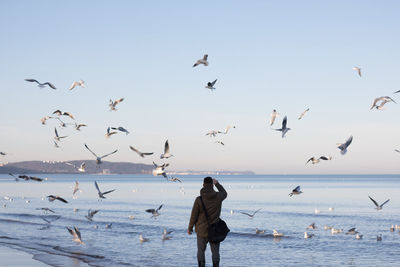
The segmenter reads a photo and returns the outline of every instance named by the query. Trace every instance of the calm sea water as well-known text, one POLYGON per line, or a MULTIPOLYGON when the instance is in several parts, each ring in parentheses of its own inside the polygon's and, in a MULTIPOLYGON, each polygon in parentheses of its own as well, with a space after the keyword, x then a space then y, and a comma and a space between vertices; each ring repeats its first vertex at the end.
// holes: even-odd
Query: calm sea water
MULTIPOLYGON (((202 176, 181 176, 183 184, 168 182, 159 177, 126 175, 37 175, 41 177, 48 177, 48 181, 40 182, 13 181, 9 175, 0 175, 0 244, 33 253, 38 260, 57 266, 197 266, 195 235, 187 236, 186 231, 193 202, 202 185, 202 176), (81 231, 85 245, 76 244, 65 227, 77 226, 81 231), (100 202, 93 184, 96 179, 103 191, 117 189, 100 202), (57 201, 51 203, 42 198, 50 194, 59 195, 68 200, 68 205, 57 201), (152 218, 144 209, 155 208, 164 203, 160 217, 152 218), (88 209, 100 209, 91 223, 85 217, 88 209), (79 181, 81 190, 76 199, 71 198, 75 180, 79 181), (162 241, 161 236, 164 228, 173 231, 171 240, 162 241), (40 216, 50 219, 58 214, 62 217, 48 225, 40 216), (46 213, 35 208, 52 208, 57 214, 46 213), (151 240, 140 244, 140 233, 151 240), (13 201, 5 200, 4 196, 12 197, 13 201), (112 229, 104 227, 112 222, 112 229)), ((400 224, 400 176, 375 175, 371 176, 223 176, 217 177, 228 192, 228 197, 223 203, 222 216, 232 231, 221 246, 221 266, 400 266, 400 233, 389 231, 391 224, 400 224), (324 229, 324 224, 347 230, 355 226, 363 236, 363 240, 356 240, 354 236, 342 234, 333 235, 324 229), (305 228, 315 221, 317 229, 307 231, 316 235, 311 239, 303 239, 305 228), (368 195, 380 202, 390 199, 381 211, 376 211, 368 195), (301 184, 303 195, 289 197, 290 190, 301 184), (259 208, 263 209, 251 219, 239 211, 251 212, 259 208), (272 238, 272 228, 286 235, 279 240, 272 238), (265 235, 255 235, 255 228, 266 230, 265 235), (376 240, 377 234, 382 234, 382 242, 376 240), (315 214, 315 209, 321 210, 319 214, 315 214)), ((211 265, 211 254, 207 249, 207 266, 211 265)))

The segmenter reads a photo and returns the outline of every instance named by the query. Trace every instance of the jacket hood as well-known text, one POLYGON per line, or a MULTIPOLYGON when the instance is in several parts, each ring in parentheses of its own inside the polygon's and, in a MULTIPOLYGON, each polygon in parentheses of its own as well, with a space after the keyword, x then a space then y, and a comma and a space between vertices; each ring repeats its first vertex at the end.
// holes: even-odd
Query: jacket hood
POLYGON ((202 189, 200 190, 200 194, 203 198, 208 199, 213 199, 217 197, 217 193, 213 188, 213 184, 204 184, 202 189))

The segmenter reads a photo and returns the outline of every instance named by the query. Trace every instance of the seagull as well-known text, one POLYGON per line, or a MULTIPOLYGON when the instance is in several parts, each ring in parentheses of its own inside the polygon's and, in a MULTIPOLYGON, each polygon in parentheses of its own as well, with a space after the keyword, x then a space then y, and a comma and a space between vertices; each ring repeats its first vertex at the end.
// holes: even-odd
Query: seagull
POLYGON ((339 229, 331 228, 331 233, 333 234, 337 234, 342 232, 343 230, 344 229, 339 229))
POLYGON ((290 130, 292 129, 290 128, 288 128, 286 127, 287 123, 287 116, 285 116, 282 122, 282 128, 280 129, 274 129, 277 131, 281 131, 282 133, 282 138, 284 138, 286 133, 290 130))
POLYGON ((361 73, 361 68, 359 67, 353 67, 353 70, 357 71, 357 72, 360 78, 362 76, 361 73))
POLYGON ((40 217, 41 219, 45 221, 45 222, 49 224, 61 218, 61 216, 54 216, 51 218, 46 219, 45 217, 41 216, 40 217))
POLYGON ((59 136, 57 130, 55 126, 55 135, 54 139, 57 141, 61 141, 62 138, 66 138, 68 136, 59 136))
POLYGON ((75 184, 73 192, 73 197, 76 193, 77 192, 80 190, 79 187, 79 182, 77 181, 75 181, 75 184))
POLYGON ((256 234, 264 234, 265 232, 265 230, 259 230, 257 227, 256 230, 256 234))
POLYGON ((36 208, 36 210, 42 210, 46 212, 48 211, 54 213, 56 213, 54 211, 48 208, 36 208))
POLYGON ((162 204, 156 209, 149 209, 145 210, 146 212, 151 213, 152 213, 152 217, 156 217, 160 215, 159 211, 163 206, 163 204, 162 204))
POLYGON ((393 93, 399 93, 400 91, 400 90, 396 91, 393 93))
POLYGON ((68 124, 70 124, 70 123, 66 123, 59 118, 57 117, 54 119, 58 119, 60 122, 60 126, 64 128, 67 127, 68 124))
POLYGON ((112 227, 112 223, 108 224, 106 224, 105 227, 107 229, 111 229, 112 227))
POLYGON ((155 152, 141 152, 133 147, 131 146, 129 146, 131 150, 135 152, 140 156, 143 158, 146 156, 154 155, 152 154, 155 152))
POLYGON ((116 150, 108 154, 104 155, 100 157, 97 156, 94 152, 90 150, 88 146, 85 143, 84 145, 96 158, 96 162, 97 164, 101 164, 102 162, 101 160, 106 157, 117 152, 119 150, 116 150))
POLYGON ((177 182, 182 183, 182 182, 179 178, 175 177, 171 177, 173 178, 168 179, 168 181, 175 182, 177 182))
POLYGON ((166 158, 167 159, 173 156, 173 155, 170 154, 170 149, 169 144, 167 139, 164 146, 164 153, 160 155, 161 160, 162 159, 166 158))
POLYGON ((47 120, 50 119, 54 118, 53 117, 47 116, 43 117, 40 119, 40 120, 42 124, 42 125, 46 125, 47 124, 47 120))
POLYGON ((82 164, 78 167, 71 163, 67 162, 64 163, 75 168, 80 172, 85 172, 85 164, 86 166, 85 162, 81 163, 82 164))
POLYGON ((69 112, 62 112, 61 110, 57 110, 55 111, 51 114, 56 114, 58 116, 63 116, 61 115, 68 116, 72 119, 74 120, 75 119, 73 115, 69 112))
POLYGON ((209 55, 205 54, 202 59, 197 60, 195 64, 194 63, 193 67, 199 66, 197 65, 203 64, 204 66, 208 66, 209 62, 207 61, 208 57, 208 56, 209 55))
POLYGON ((307 239, 311 238, 315 235, 313 234, 309 234, 306 232, 304 232, 304 238, 307 239))
POLYGON ((282 237, 285 235, 283 233, 279 233, 276 229, 273 229, 273 237, 282 237))
POLYGON ((298 120, 302 119, 305 115, 310 109, 308 108, 303 112, 301 113, 298 119, 298 120))
POLYGON ((167 235, 169 235, 174 231, 167 231, 166 228, 164 228, 162 236, 162 240, 170 240, 171 238, 171 237, 167 235))
POLYGON ((313 163, 311 164, 316 164, 320 162, 320 160, 331 160, 332 158, 333 157, 328 157, 322 156, 318 158, 312 157, 306 162, 306 164, 311 161, 313 163))
POLYGON ((294 195, 298 195, 302 193, 304 193, 300 190, 300 186, 297 186, 296 188, 292 190, 292 192, 288 195, 291 197, 294 195))
POLYGON ((18 178, 23 179, 27 181, 27 180, 31 180, 41 182, 45 179, 41 178, 40 178, 32 176, 23 175, 19 175, 18 178))
POLYGON ((324 230, 329 230, 334 229, 332 228, 334 227, 325 225, 324 228, 324 230))
POLYGON ((142 234, 140 234, 139 237, 139 239, 141 243, 149 241, 149 239, 148 238, 144 238, 142 234))
POLYGON ((216 89, 214 86, 217 81, 217 79, 216 79, 212 82, 208 82, 206 87, 204 87, 211 90, 211 91, 216 89))
POLYGON ((224 141, 217 140, 219 141, 215 141, 215 143, 218 143, 222 145, 222 146, 226 145, 222 142, 224 141))
POLYGON ((377 237, 377 241, 382 241, 382 234, 379 234, 377 237))
POLYGON ((47 197, 49 201, 49 202, 53 202, 54 200, 58 200, 65 203, 68 203, 68 201, 67 201, 63 198, 58 196, 57 194, 57 196, 51 195, 47 196, 47 197))
POLYGON ((123 101, 124 99, 125 98, 121 98, 119 99, 118 99, 114 101, 110 99, 109 102, 110 111, 116 111, 117 109, 116 110, 116 105, 123 101))
POLYGON ((310 224, 307 228, 308 229, 312 229, 313 230, 317 229, 317 227, 314 222, 310 224))
POLYGON ((85 88, 86 87, 84 81, 82 80, 78 80, 80 81, 74 81, 69 89, 70 90, 74 89, 77 85, 78 86, 85 88))
POLYGON ((353 137, 354 136, 350 136, 346 142, 342 144, 338 143, 340 144, 337 144, 339 149, 342 150, 339 152, 343 155, 345 155, 347 153, 347 149, 350 144, 352 143, 353 137))
POLYGON ((73 241, 78 242, 76 243, 84 244, 84 243, 81 238, 81 234, 78 228, 76 227, 73 228, 75 229, 72 229, 68 227, 66 227, 68 231, 73 237, 73 241))
POLYGON ((357 233, 355 237, 355 238, 359 240, 363 238, 363 235, 362 235, 358 233, 357 233))
POLYGON ((316 214, 320 214, 321 212, 319 209, 315 208, 314 213, 316 214))
POLYGON ((25 81, 30 82, 35 82, 37 83, 39 88, 45 88, 43 87, 48 86, 53 89, 57 89, 56 88, 53 84, 49 82, 41 83, 39 82, 35 79, 25 79, 25 81))
POLYGON ((116 130, 123 132, 127 133, 126 134, 127 136, 130 132, 129 131, 122 127, 111 127, 111 129, 116 130))
POLYGON ((103 196, 105 195, 114 191, 115 191, 115 189, 104 192, 101 192, 97 183, 97 181, 94 182, 96 189, 97 189, 99 198, 105 199, 107 197, 103 196))
POLYGON ((158 166, 160 165, 157 165, 153 160, 153 164, 157 168, 152 171, 153 176, 156 176, 161 175, 165 178, 167 178, 167 176, 165 172, 165 168, 169 166, 169 164, 167 163, 163 163, 165 164, 158 166))
POLYGON ((113 131, 115 132, 110 131, 111 129, 111 127, 108 127, 107 130, 107 132, 105 136, 108 138, 113 135, 119 133, 117 132, 113 131))
POLYGON ((218 134, 223 132, 212 130, 207 133, 205 134, 211 137, 216 137, 217 135, 218 134))
POLYGON ((393 151, 400 153, 400 150, 396 149, 393 151))
POLYGON ((79 124, 75 123, 75 129, 78 131, 80 131, 80 128, 83 127, 87 127, 87 125, 85 124, 79 124))
POLYGON ((237 128, 235 126, 229 125, 228 125, 224 131, 224 132, 221 133, 226 134, 227 134, 230 129, 233 128, 237 128))
POLYGON ((255 211, 251 214, 244 212, 239 212, 245 215, 249 216, 249 218, 254 218, 255 214, 261 210, 261 208, 255 211))
POLYGON ((397 104, 391 97, 387 96, 382 96, 377 98, 375 98, 373 103, 370 109, 373 109, 374 107, 379 110, 383 110, 383 106, 387 103, 389 102, 393 102, 397 104), (377 103, 380 101, 381 101, 380 105, 378 107, 377 103))
POLYGON ((357 228, 353 228, 349 229, 346 233, 346 235, 355 235, 359 233, 356 229, 357 228))
POLYGON ((373 199, 369 196, 368 196, 370 200, 374 203, 376 207, 375 209, 380 210, 383 208, 383 204, 384 205, 391 200, 389 199, 387 200, 380 205, 373 199))
POLYGON ((279 114, 280 113, 276 113, 278 112, 274 109, 271 114, 270 117, 270 125, 271 127, 274 123, 276 118, 279 114))
POLYGON ((7 155, 8 154, 4 152, 0 152, 0 155, 3 156, 7 155))

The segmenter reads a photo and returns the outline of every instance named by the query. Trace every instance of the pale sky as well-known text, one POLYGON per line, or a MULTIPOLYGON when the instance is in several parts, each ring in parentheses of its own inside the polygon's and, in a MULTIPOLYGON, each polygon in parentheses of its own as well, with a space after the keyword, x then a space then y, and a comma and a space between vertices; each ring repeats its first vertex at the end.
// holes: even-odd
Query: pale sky
POLYGON ((388 103, 383 111, 369 109, 375 97, 389 95, 400 103, 400 97, 392 92, 399 90, 400 52, 400 19, 398 15, 400 4, 396 1, 208 1, 0 1, 0 45, 1 99, 0 150, 9 154, 0 161, 94 159, 82 144, 87 143, 96 153, 103 154, 120 149, 106 160, 152 164, 153 160, 159 163, 165 140, 169 139, 173 156, 169 161, 171 170, 250 170, 260 174, 311 173, 400 173, 400 155, 393 150, 400 147, 400 104, 388 103), (53 145, 54 127, 59 124, 50 120, 44 127, 39 120, 57 109, 71 112, 79 123, 85 123, 90 126, 77 133, 73 128, 58 131, 68 136, 57 150, 53 145), (292 128, 284 139, 268 125, 270 113, 275 108, 280 114, 274 127, 278 129, 284 116, 288 115, 288 127, 292 128), (131 134, 118 134, 107 140, 104 136, 107 126, 124 126, 131 134), (226 135, 212 139, 204 135, 211 130, 222 130, 229 124, 237 126, 226 135), (341 156, 335 144, 345 141, 351 135, 355 136, 346 156, 341 156), (40 88, 23 80, 27 78, 53 82, 58 89, 40 88), (304 165, 308 157, 332 155, 334 160, 314 165, 304 165), (109 112, 108 100, 125 97, 117 112, 109 112), (128 149, 129 144, 144 152, 155 152, 155 156, 143 159, 128 149), (209 55, 210 66, 191 67, 204 53, 209 55), (87 87, 67 91, 72 82, 83 78, 87 87), (206 83, 218 79, 215 92, 204 89, 206 83), (363 78, 357 77, 354 66, 362 67, 363 78), (308 107, 310 111, 301 121, 296 119, 308 107), (222 139, 225 147, 213 142, 222 139))

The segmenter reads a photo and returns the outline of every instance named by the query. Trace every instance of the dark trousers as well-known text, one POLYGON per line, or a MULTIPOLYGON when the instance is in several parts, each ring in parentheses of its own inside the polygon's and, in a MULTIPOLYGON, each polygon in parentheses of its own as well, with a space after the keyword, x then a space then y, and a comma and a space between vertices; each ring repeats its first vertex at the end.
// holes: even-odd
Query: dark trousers
MULTIPOLYGON (((207 246, 208 240, 207 238, 204 238, 197 236, 197 247, 198 249, 197 254, 197 258, 199 262, 205 262, 205 251, 207 246)), ((212 261, 215 262, 219 262, 220 258, 219 250, 220 246, 220 243, 210 243, 210 246, 212 254, 212 261)))

